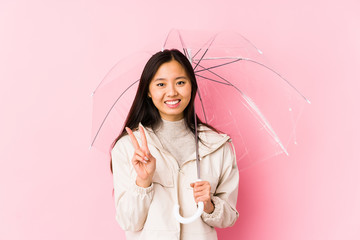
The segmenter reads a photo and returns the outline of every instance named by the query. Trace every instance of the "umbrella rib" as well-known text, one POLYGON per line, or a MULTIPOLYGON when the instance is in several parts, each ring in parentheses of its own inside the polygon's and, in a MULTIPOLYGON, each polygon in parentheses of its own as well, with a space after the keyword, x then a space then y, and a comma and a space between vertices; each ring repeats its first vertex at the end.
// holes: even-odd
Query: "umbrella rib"
POLYGON ((185 55, 189 60, 189 55, 185 44, 179 31, 178 29, 177 31, 183 50, 185 55))
MULTIPOLYGON (((216 34, 206 42, 203 46, 210 45, 206 47, 207 51, 211 45, 212 45, 215 40, 215 38, 216 38, 218 34, 216 34), (211 42, 210 44, 208 43, 211 42)), ((196 57, 198 53, 202 50, 203 47, 200 47, 200 48, 193 57, 194 58, 196 57)))
POLYGON ((165 46, 167 43, 169 37, 172 32, 176 30, 177 29, 172 28, 174 29, 171 29, 167 35, 167 36, 162 47, 162 52, 164 50, 165 46))
POLYGON ((200 59, 197 63, 195 67, 193 69, 195 73, 195 70, 202 60, 202 59, 208 51, 208 49, 206 49, 204 53, 201 57, 200 59))
MULTIPOLYGON (((195 58, 195 56, 203 49, 201 48, 194 54, 193 58, 195 58)), ((199 60, 198 58, 197 61, 199 60)))
POLYGON ((189 55, 187 50, 183 47, 184 55, 185 55, 187 59, 189 59, 189 55))
POLYGON ((307 103, 311 104, 310 100, 309 100, 294 86, 286 79, 283 77, 277 72, 273 69, 261 63, 251 59, 243 59, 243 60, 251 62, 259 65, 263 67, 264 67, 277 75, 284 81, 300 95, 307 103))
POLYGON ((125 89, 116 100, 111 107, 107 113, 100 126, 92 142, 90 147, 93 146, 94 143, 102 127, 108 116, 114 107, 115 105, 124 94, 134 85, 138 82, 139 82, 139 79, 138 79, 125 89))
MULTIPOLYGON (((203 60, 212 60, 227 59, 244 59, 246 58, 238 57, 206 57, 208 58, 203 58, 203 60)), ((193 59, 196 61, 198 61, 198 59, 193 59)))
POLYGON ((195 67, 194 68, 194 73, 195 71, 195 70, 202 60, 208 51, 209 49, 212 45, 215 40, 215 39, 217 35, 216 35, 209 41, 211 41, 209 45, 207 47, 204 53, 198 61, 195 67))
POLYGON ((196 73, 204 71, 211 69, 216 68, 230 64, 237 62, 241 60, 245 60, 243 58, 239 58, 233 61, 228 62, 221 64, 212 66, 208 68, 206 68, 200 65, 200 67, 204 68, 202 69, 194 72, 196 73))
MULTIPOLYGON (((227 65, 233 63, 237 62, 241 60, 242 60, 254 63, 265 68, 269 70, 277 75, 301 96, 307 103, 311 104, 310 100, 308 99, 294 86, 285 78, 273 69, 267 66, 266 65, 251 59, 247 58, 237 58, 236 60, 229 62, 213 66, 206 68, 200 65, 203 69, 196 71, 196 73, 203 71, 208 71, 211 73, 212 73, 221 78, 221 77, 215 74, 214 72, 208 70, 212 69, 227 65)), ((215 57, 214 59, 216 59, 215 57)), ((227 57, 226 59, 228 59, 227 57)))
POLYGON ((211 81, 221 84, 225 85, 232 86, 232 84, 228 83, 221 82, 207 77, 197 74, 194 74, 197 76, 205 79, 211 81))
MULTIPOLYGON (((230 84, 230 86, 234 87, 243 97, 247 103, 251 108, 247 107, 251 112, 251 109, 256 112, 260 119, 265 125, 265 129, 267 129, 271 136, 272 135, 273 136, 275 140, 280 146, 286 154, 287 156, 288 154, 288 153, 286 149, 277 135, 271 126, 271 125, 267 120, 255 103, 255 101, 254 103, 250 97, 249 97, 238 88, 229 81, 215 73, 207 69, 209 72, 217 76, 230 84)), ((205 68, 200 65, 199 66, 203 68, 205 68)))
POLYGON ((104 81, 117 66, 122 60, 121 60, 117 62, 108 72, 98 85, 92 93, 91 96, 93 96, 96 92, 97 90, 101 85, 104 81))

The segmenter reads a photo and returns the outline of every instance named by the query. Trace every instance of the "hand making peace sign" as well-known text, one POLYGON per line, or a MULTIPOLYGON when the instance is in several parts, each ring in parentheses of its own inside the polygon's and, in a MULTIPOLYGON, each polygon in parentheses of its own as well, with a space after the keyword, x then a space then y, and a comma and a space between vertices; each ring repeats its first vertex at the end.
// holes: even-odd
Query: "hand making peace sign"
POLYGON ((131 129, 127 127, 125 128, 130 137, 135 150, 134 155, 132 159, 132 163, 135 170, 137 174, 136 184, 141 187, 148 187, 151 185, 153 176, 156 168, 156 160, 150 153, 147 143, 147 141, 143 127, 139 126, 139 128, 141 139, 142 146, 140 146, 138 142, 131 129))

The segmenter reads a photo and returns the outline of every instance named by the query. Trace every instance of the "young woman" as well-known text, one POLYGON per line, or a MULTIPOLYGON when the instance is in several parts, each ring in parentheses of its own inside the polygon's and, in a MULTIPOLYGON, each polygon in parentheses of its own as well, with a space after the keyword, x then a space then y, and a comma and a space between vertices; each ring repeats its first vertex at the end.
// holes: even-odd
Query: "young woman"
POLYGON ((189 61, 180 51, 172 49, 159 52, 151 57, 144 68, 136 95, 125 124, 125 128, 114 142, 111 165, 113 173, 116 214, 116 218, 121 227, 125 230, 127 239, 164 239, 168 240, 177 239, 186 240, 190 239, 203 240, 218 239, 214 227, 222 228, 232 226, 238 218, 236 207, 238 184, 238 171, 231 141, 227 135, 218 133, 214 128, 202 122, 197 117, 199 144, 199 150, 202 181, 194 182, 197 178, 196 161, 194 114, 194 101, 197 89, 197 83, 193 69, 189 61), (181 224, 174 218, 173 211, 174 205, 180 205, 180 214, 185 217, 193 215, 196 210, 198 201, 204 202, 204 211, 200 218, 189 224, 181 224))

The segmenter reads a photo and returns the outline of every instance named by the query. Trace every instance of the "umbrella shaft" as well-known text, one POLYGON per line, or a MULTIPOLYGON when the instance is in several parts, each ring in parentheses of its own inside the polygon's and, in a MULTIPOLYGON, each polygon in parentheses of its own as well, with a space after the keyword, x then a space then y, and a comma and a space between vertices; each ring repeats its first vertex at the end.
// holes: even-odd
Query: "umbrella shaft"
POLYGON ((195 106, 194 107, 194 116, 195 132, 195 136, 196 152, 196 158, 197 174, 197 179, 201 179, 200 172, 200 162, 199 151, 198 140, 197 123, 197 119, 196 115, 195 106))

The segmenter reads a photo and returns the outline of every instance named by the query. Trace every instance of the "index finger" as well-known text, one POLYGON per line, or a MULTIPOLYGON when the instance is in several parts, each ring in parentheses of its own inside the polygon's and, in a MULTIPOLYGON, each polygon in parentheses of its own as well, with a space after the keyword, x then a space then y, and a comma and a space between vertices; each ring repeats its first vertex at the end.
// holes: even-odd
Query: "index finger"
POLYGON ((140 133, 142 145, 145 149, 147 153, 149 153, 148 144, 147 146, 147 141, 146 137, 145 132, 142 126, 139 126, 140 133))
POLYGON ((127 127, 125 127, 125 129, 129 135, 133 145, 135 149, 139 149, 140 147, 136 138, 133 133, 131 129, 127 127))
POLYGON ((200 181, 197 181, 193 183, 195 185, 193 186, 200 187, 206 185, 210 185, 210 183, 208 181, 204 180, 200 181))

